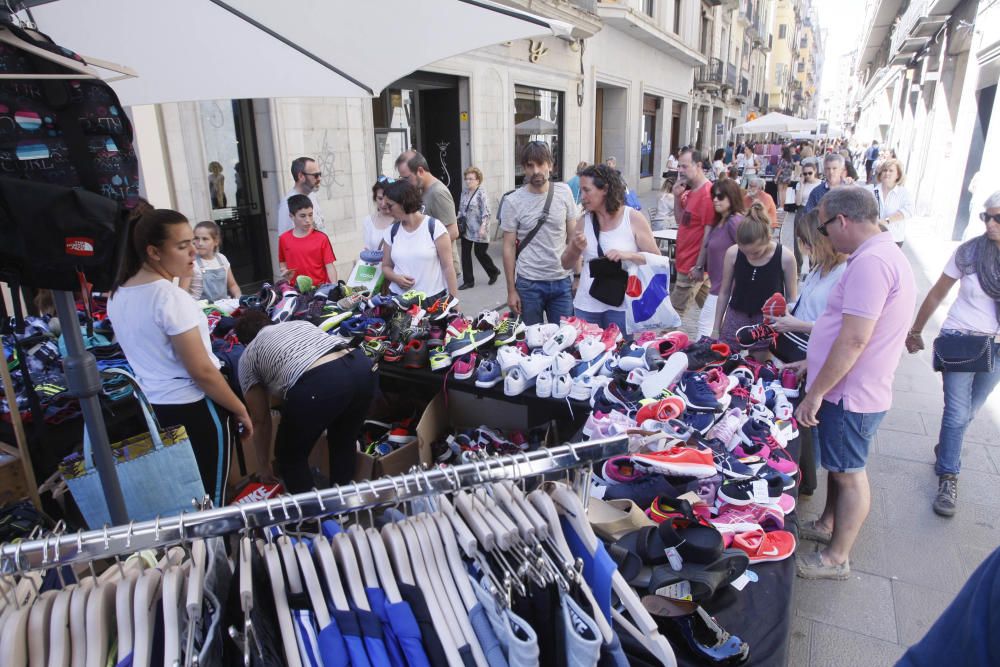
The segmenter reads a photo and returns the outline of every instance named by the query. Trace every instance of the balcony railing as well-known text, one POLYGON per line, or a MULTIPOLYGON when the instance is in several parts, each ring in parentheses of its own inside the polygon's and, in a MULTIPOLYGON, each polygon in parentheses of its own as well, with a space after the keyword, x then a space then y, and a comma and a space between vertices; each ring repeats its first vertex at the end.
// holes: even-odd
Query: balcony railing
POLYGON ((701 87, 706 88, 713 88, 720 87, 723 83, 723 61, 717 58, 710 58, 708 64, 700 66, 696 72, 695 83, 701 87))
POLYGON ((724 86, 735 90, 738 79, 738 72, 736 67, 732 62, 728 62, 725 75, 724 86))
POLYGON ((900 18, 899 22, 893 28, 890 44, 890 55, 895 54, 903 42, 908 36, 919 18, 926 14, 927 8, 929 4, 929 0, 913 0, 906 11, 900 18))
POLYGON ((736 96, 741 98, 744 100, 748 99, 749 95, 749 80, 745 77, 741 77, 738 88, 736 92, 736 96))

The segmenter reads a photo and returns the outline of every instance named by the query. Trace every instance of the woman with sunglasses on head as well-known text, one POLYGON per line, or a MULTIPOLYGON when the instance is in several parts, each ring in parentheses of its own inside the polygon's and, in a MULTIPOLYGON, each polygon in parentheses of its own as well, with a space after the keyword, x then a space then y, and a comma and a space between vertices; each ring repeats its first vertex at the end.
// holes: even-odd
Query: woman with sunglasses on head
MULTIPOLYGON (((959 292, 941 328, 941 336, 993 336, 994 342, 1000 333, 1000 191, 995 191, 984 203, 985 211, 979 215, 986 228, 983 234, 960 245, 951 256, 938 280, 928 293, 920 307, 906 341, 907 350, 912 354, 925 348, 922 336, 923 328, 955 284, 959 282, 959 292)), ((992 341, 992 371, 970 372, 943 371, 944 410, 938 442, 935 448, 935 471, 939 478, 938 492, 932 506, 935 513, 944 516, 955 515, 957 500, 957 484, 964 436, 967 428, 1000 380, 1000 369, 997 364, 998 346, 992 341)))
POLYGON ((736 244, 736 230, 743 219, 744 207, 743 193, 736 180, 726 178, 715 182, 712 186, 711 194, 715 215, 714 224, 706 228, 702 249, 695 267, 706 271, 710 281, 710 290, 699 316, 698 329, 699 336, 707 336, 711 334, 715 318, 715 313, 719 292, 722 286, 724 258, 729 248, 736 244))

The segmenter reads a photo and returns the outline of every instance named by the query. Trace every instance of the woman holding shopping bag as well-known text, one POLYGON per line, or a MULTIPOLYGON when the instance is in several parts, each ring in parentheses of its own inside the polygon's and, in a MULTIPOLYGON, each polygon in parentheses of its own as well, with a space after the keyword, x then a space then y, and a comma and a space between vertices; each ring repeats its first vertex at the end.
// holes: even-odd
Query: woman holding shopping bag
POLYGON ((660 252, 652 233, 650 224, 641 213, 624 204, 626 185, 620 174, 606 165, 593 165, 580 173, 581 203, 585 212, 577 224, 573 239, 562 254, 561 263, 564 268, 573 268, 583 261, 579 285, 574 300, 575 316, 605 328, 614 322, 622 332, 626 332, 625 293, 624 289, 627 274, 620 264, 625 260, 639 265, 647 263, 644 253, 660 256, 660 252))

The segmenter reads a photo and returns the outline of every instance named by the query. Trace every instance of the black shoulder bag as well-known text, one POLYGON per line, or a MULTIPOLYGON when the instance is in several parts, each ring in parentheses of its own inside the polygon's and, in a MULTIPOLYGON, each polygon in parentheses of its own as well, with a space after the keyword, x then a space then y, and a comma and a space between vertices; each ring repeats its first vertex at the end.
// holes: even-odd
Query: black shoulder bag
POLYGON ((595 216, 590 216, 597 245, 597 251, 598 257, 589 261, 589 266, 592 283, 589 290, 589 294, 602 303, 619 308, 624 301, 628 278, 628 273, 622 267, 621 263, 606 258, 601 247, 599 237, 600 231, 598 222, 595 216))
POLYGON ((939 335, 933 342, 933 370, 940 372, 993 372, 996 354, 996 348, 995 337, 990 335, 939 335))
POLYGON ((550 183, 548 192, 544 206, 540 217, 534 228, 530 230, 523 240, 517 241, 515 251, 515 261, 520 254, 535 237, 547 220, 554 193, 554 184, 550 183))
POLYGON ((477 193, 479 188, 478 188, 471 194, 463 212, 457 216, 457 222, 460 235, 464 236, 467 230, 467 215, 469 208, 477 193))

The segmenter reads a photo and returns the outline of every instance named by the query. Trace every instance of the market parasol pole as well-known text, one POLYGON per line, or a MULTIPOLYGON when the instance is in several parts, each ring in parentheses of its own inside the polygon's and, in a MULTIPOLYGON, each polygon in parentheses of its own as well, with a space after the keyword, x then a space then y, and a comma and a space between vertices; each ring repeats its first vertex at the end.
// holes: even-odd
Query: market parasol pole
POLYGON ((98 472, 111 520, 114 525, 121 525, 129 522, 123 496, 115 468, 109 440, 98 396, 102 389, 102 383, 94 356, 87 351, 82 337, 73 292, 53 289, 53 296, 62 328, 67 350, 63 363, 69 393, 79 399, 85 428, 90 437, 95 466, 98 472))
MULTIPOLYGON (((0 363, 0 375, 2 379, 4 393, 8 400, 9 411, 17 445, 20 452, 20 458, 31 501, 39 512, 43 511, 27 440, 19 409, 17 405, 16 394, 6 359, 2 359, 0 363)), ((18 294, 13 294, 11 298, 19 298, 18 294)))

